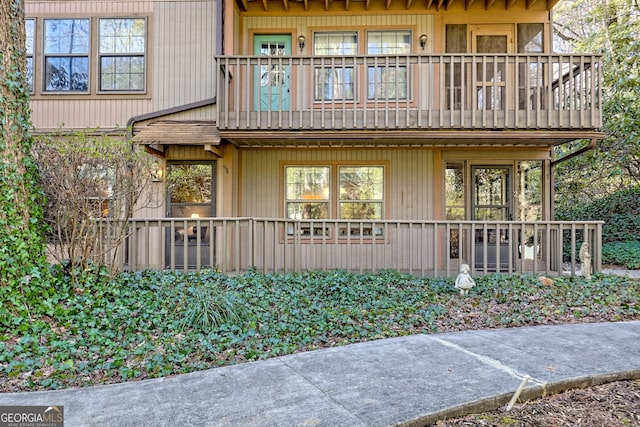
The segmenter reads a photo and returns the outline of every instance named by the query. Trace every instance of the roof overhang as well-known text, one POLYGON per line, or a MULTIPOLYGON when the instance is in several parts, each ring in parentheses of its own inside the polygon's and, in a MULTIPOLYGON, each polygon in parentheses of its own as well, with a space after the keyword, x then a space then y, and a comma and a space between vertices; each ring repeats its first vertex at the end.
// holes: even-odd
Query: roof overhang
POLYGON ((549 147, 581 139, 603 139, 604 133, 594 131, 458 131, 328 131, 277 131, 267 132, 245 131, 220 131, 220 137, 239 148, 336 148, 343 147, 374 148, 399 147, 549 147))
POLYGON ((215 122, 211 121, 191 121, 163 120, 149 123, 138 130, 134 130, 134 135, 130 141, 144 146, 147 151, 155 155, 163 156, 167 146, 203 146, 205 150, 209 151, 220 157, 222 156, 217 146, 220 146, 221 138, 215 122))

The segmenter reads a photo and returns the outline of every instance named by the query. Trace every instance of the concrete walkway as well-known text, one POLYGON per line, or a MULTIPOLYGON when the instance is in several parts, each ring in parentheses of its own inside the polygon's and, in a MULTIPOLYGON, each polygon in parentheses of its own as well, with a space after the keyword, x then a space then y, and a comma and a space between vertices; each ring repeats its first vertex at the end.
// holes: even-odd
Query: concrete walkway
POLYGON ((640 378, 640 321, 629 322, 543 326, 411 336, 356 344, 304 353, 155 380, 61 391, 0 394, 0 405, 31 405, 64 406, 65 426, 331 426, 364 426, 425 425, 445 417, 497 408, 508 402, 526 375, 532 377, 521 396, 528 399, 574 387, 591 385, 619 379, 640 378))

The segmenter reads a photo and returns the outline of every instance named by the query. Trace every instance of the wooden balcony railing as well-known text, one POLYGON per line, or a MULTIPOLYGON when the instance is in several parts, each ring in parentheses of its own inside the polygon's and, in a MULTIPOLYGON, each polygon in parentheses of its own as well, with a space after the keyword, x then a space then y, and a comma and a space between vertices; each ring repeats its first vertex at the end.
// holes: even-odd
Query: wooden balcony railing
POLYGON ((600 57, 595 55, 519 54, 433 54, 435 55, 282 57, 234 56, 216 57, 222 72, 217 80, 218 128, 223 131, 280 130, 439 129, 490 129, 592 130, 601 127, 600 57))
MULTIPOLYGON (((602 222, 562 222, 554 221, 520 222, 434 221, 295 220, 244 218, 159 218, 159 219, 129 219, 129 236, 124 247, 116 247, 108 254, 109 260, 117 259, 119 269, 139 270, 147 269, 194 270, 209 268, 228 273, 240 273, 253 268, 266 272, 343 269, 356 272, 373 272, 385 269, 391 269, 417 275, 436 277, 458 275, 460 263, 469 263, 473 274, 485 274, 496 271, 556 275, 568 273, 575 274, 579 266, 578 251, 583 242, 589 243, 592 256, 592 271, 597 272, 601 270, 602 222), (114 250, 120 256, 113 258, 114 250)), ((107 245, 111 221, 104 220, 98 222, 107 245)))

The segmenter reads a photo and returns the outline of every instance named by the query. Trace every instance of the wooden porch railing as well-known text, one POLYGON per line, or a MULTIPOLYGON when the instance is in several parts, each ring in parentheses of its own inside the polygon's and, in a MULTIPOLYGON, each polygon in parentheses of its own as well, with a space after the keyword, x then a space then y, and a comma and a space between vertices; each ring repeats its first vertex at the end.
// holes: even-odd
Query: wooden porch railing
MULTIPOLYGON (((567 222, 549 221, 527 222, 427 221, 294 220, 247 218, 159 218, 159 219, 129 219, 130 231, 125 246, 119 249, 119 268, 131 270, 156 269, 183 270, 216 269, 226 273, 240 273, 253 268, 266 272, 343 269, 356 272, 373 272, 386 269, 392 269, 417 275, 436 277, 458 275, 460 263, 469 263, 473 274, 485 274, 497 271, 552 275, 575 274, 579 268, 578 250, 583 242, 589 243, 592 256, 592 272, 601 271, 602 222, 567 222)), ((109 235, 109 222, 99 222, 105 237, 109 235)))
POLYGON ((279 130, 440 129, 513 129, 590 130, 601 127, 601 78, 600 57, 596 55, 518 54, 432 54, 434 55, 280 57, 234 56, 216 57, 222 72, 217 80, 218 128, 222 131, 279 130))

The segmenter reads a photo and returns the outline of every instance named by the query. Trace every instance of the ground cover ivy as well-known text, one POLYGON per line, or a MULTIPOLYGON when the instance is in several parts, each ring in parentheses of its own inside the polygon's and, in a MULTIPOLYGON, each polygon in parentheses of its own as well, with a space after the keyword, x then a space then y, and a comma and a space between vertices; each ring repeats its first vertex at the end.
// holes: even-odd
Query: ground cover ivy
POLYGON ((567 322, 640 319, 640 281, 611 276, 595 275, 591 282, 575 277, 556 278, 552 286, 542 284, 536 276, 495 274, 475 278, 477 285, 465 299, 459 297, 451 279, 428 279, 387 271, 374 274, 353 274, 343 271, 265 274, 254 271, 233 277, 210 271, 194 273, 150 272, 123 273, 113 278, 97 269, 86 273, 81 281, 72 282, 63 269, 56 269, 52 274, 56 291, 55 311, 34 321, 15 320, 17 327, 0 329, 0 389, 4 391, 55 389, 153 378, 343 344, 412 334, 567 322))

